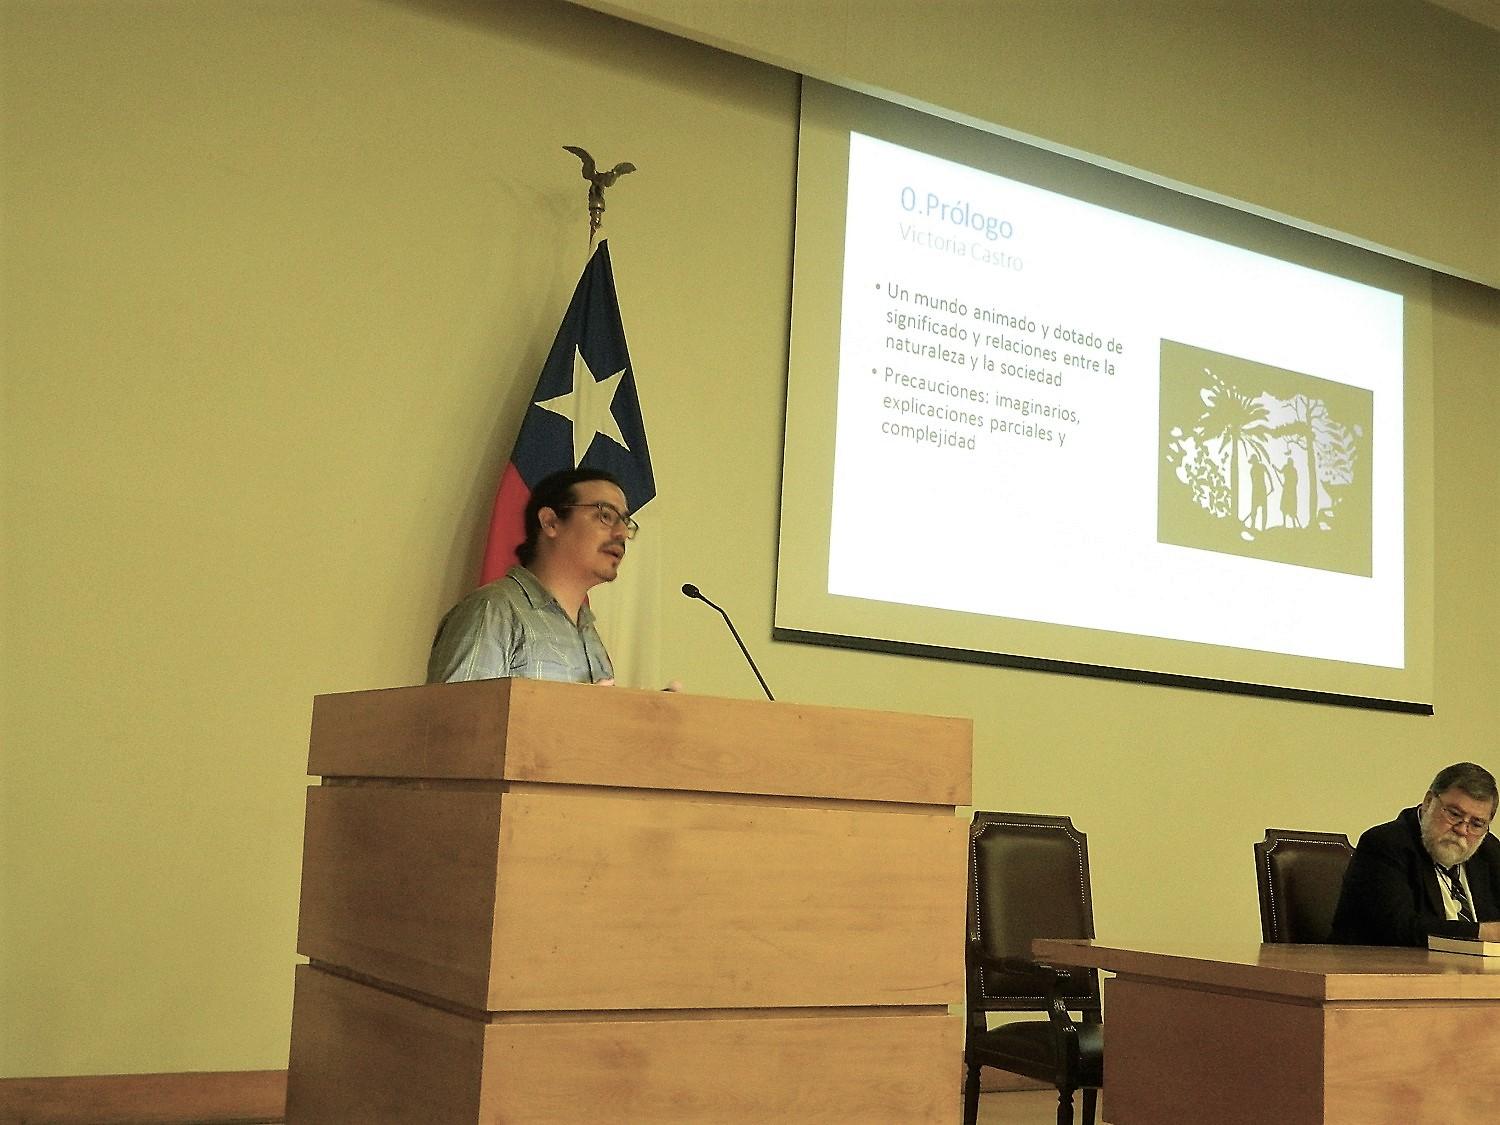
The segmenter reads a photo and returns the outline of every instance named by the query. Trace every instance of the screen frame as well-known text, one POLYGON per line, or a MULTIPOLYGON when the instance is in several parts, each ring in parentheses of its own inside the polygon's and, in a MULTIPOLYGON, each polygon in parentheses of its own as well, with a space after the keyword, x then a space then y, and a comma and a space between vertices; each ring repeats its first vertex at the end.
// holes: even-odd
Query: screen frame
MULTIPOLYGON (((1168 686, 1432 715, 1433 495, 1431 276, 1420 267, 1076 158, 809 79, 803 79, 791 322, 773 639, 799 643, 1168 686), (968 614, 874 602, 828 594, 828 504, 835 468, 831 423, 836 416, 845 224, 843 206, 851 131, 861 133, 1196 234, 1404 294, 1405 304, 1404 461, 1404 667, 1392 669, 1002 618, 986 618, 996 643, 964 644, 976 629, 968 614), (956 643, 935 643, 923 621, 942 623, 947 614, 956 643)), ((902 544, 920 567, 920 543, 902 544)))

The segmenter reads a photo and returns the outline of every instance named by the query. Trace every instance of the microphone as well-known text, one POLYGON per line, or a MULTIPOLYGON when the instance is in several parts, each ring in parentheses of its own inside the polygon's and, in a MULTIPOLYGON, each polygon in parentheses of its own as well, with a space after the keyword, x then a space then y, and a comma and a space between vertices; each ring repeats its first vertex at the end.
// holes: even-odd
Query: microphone
POLYGON ((704 596, 696 585, 686 582, 681 588, 681 592, 689 598, 701 601, 719 613, 724 619, 741 651, 769 701, 774 701, 774 697, 749 652, 740 637, 727 612, 704 596))

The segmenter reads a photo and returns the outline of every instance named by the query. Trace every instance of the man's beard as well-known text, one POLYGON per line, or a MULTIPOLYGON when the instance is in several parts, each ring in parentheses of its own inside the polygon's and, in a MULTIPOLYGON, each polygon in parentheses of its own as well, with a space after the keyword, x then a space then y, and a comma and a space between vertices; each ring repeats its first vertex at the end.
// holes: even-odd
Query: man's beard
POLYGON ((1430 856, 1444 868, 1466 861, 1473 853, 1479 842, 1453 833, 1446 823, 1444 818, 1435 812, 1430 814, 1424 809, 1419 818, 1423 843, 1430 856))

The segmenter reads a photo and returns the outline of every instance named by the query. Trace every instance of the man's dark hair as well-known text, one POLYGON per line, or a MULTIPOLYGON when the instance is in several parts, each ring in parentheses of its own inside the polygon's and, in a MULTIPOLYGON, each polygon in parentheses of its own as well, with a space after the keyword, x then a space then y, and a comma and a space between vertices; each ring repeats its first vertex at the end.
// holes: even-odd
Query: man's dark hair
POLYGON ((549 474, 536 484, 524 512, 525 539, 516 549, 518 561, 524 566, 529 566, 535 556, 541 528, 539 514, 543 508, 552 508, 566 518, 561 509, 576 500, 575 485, 591 481, 604 481, 624 491, 620 481, 610 472, 596 468, 578 467, 549 474))
POLYGON ((1492 807, 1491 812, 1492 817, 1500 800, 1500 794, 1494 777, 1489 771, 1474 763, 1461 762, 1446 767, 1438 772, 1428 789, 1431 794, 1438 796, 1453 788, 1457 788, 1476 801, 1489 801, 1492 807))

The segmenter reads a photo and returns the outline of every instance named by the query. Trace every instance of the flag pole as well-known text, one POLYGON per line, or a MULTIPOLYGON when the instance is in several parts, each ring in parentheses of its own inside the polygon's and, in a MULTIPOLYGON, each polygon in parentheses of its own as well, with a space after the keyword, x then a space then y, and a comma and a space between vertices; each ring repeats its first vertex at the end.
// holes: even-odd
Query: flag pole
MULTIPOLYGON (((599 621, 599 630, 614 658, 619 681, 633 687, 648 687, 660 682, 660 541, 653 545, 650 540, 631 545, 631 564, 623 578, 591 592, 605 610, 599 621)), ((589 151, 577 146, 562 146, 580 160, 582 177, 588 184, 589 244, 586 274, 599 267, 608 279, 608 304, 620 335, 618 357, 607 371, 586 370, 585 376, 618 373, 615 379, 629 371, 608 253, 601 231, 605 209, 605 192, 622 176, 637 170, 634 164, 625 161, 601 171, 589 151)), ((630 454, 631 467, 622 477, 622 486, 632 511, 638 511, 656 495, 632 376, 630 372, 634 437, 615 436, 624 453, 630 454)), ((578 351, 579 363, 584 362, 583 351, 578 351)))
POLYGON ((597 245, 599 231, 602 225, 604 208, 603 190, 591 186, 589 193, 588 213, 589 217, 588 257, 592 257, 597 245))

